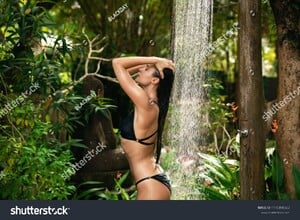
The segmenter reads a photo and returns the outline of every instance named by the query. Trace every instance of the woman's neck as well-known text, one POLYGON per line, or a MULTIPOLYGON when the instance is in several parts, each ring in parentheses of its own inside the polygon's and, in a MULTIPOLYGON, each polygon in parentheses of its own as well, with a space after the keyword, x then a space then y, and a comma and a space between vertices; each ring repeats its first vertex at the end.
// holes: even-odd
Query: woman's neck
POLYGON ((145 91, 149 98, 149 99, 157 101, 157 88, 152 86, 145 86, 147 87, 143 87, 144 91, 145 91))

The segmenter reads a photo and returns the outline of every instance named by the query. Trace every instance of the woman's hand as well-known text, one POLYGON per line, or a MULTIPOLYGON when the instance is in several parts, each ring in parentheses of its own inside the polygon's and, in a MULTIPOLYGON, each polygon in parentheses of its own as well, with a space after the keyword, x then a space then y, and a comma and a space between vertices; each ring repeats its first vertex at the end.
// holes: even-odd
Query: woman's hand
POLYGON ((155 63, 156 68, 159 70, 162 80, 164 77, 163 69, 166 68, 168 68, 172 70, 174 74, 175 70, 175 66, 172 60, 169 60, 164 58, 160 58, 158 62, 155 63))

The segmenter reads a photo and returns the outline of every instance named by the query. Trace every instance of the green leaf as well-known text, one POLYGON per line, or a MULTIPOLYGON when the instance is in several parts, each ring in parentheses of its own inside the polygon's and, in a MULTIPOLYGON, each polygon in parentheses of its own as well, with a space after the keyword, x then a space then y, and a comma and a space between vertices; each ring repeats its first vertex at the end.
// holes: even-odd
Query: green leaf
POLYGON ((279 155, 277 151, 276 150, 272 161, 272 180, 276 187, 281 188, 283 185, 283 165, 279 155))
POLYGON ((230 180, 233 175, 234 175, 231 169, 219 158, 214 157, 206 154, 199 153, 200 157, 202 157, 206 162, 205 161, 205 166, 209 168, 215 174, 225 180, 227 179, 230 180))
POLYGON ((210 200, 230 200, 229 196, 228 195, 224 195, 221 190, 212 188, 213 187, 204 187, 203 192, 207 195, 210 200))
POLYGON ((292 169, 292 173, 294 180, 295 191, 297 199, 300 199, 300 171, 293 163, 292 169))
POLYGON ((85 191, 78 195, 77 199, 83 199, 81 198, 86 199, 91 198, 96 192, 100 192, 100 191, 104 190, 104 187, 99 187, 95 188, 92 188, 85 191))
POLYGON ((208 185, 210 186, 206 186, 202 184, 198 186, 204 193, 207 199, 214 199, 221 200, 228 199, 233 199, 235 194, 239 187, 238 161, 232 160, 224 160, 224 158, 214 156, 206 154, 200 153, 199 152, 199 156, 203 159, 204 166, 208 169, 203 173, 201 174, 200 179, 204 179, 212 184, 208 185))
POLYGON ((127 172, 123 174, 121 178, 117 181, 115 182, 120 186, 121 186, 127 178, 129 174, 129 171, 127 171, 127 172))
POLYGON ((99 194, 99 197, 107 200, 118 200, 118 196, 117 193, 113 192, 111 192, 107 189, 106 188, 105 192, 99 194))
POLYGON ((88 147, 85 145, 78 142, 81 140, 72 140, 72 142, 71 146, 78 147, 86 149, 88 147))
POLYGON ((102 182, 96 181, 87 181, 85 182, 84 182, 78 185, 78 187, 89 185, 98 185, 102 184, 102 182))

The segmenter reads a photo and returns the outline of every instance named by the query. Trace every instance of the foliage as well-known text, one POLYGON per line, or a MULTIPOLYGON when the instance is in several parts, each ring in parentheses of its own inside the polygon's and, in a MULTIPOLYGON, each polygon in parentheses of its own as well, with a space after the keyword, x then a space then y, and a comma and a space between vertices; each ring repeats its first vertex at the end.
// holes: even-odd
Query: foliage
POLYGON ((43 200, 58 199, 66 199, 74 192, 75 187, 67 183, 60 174, 65 170, 71 166, 70 162, 73 158, 70 148, 75 140, 71 140, 65 143, 60 143, 51 133, 52 129, 52 125, 41 120, 41 116, 38 109, 32 103, 28 102, 23 106, 18 108, 13 112, 11 117, 9 116, 10 125, 1 125, 0 130, 3 135, 0 136, 0 159, 2 171, 1 170, 0 188, 5 190, 0 190, 0 199, 39 199, 43 200))
POLYGON ((122 175, 120 179, 116 180, 115 178, 115 185, 112 191, 102 186, 103 185, 101 182, 95 181, 88 181, 83 183, 79 185, 79 189, 81 187, 89 188, 75 196, 75 199, 90 199, 111 200, 134 200, 136 197, 137 191, 132 190, 134 189, 128 190, 131 192, 129 192, 124 188, 122 186, 128 177, 129 171, 126 172, 126 173, 122 175), (88 187, 92 187, 94 188, 90 188, 88 187))
POLYGON ((172 167, 170 166, 174 166, 175 156, 175 150, 173 149, 168 148, 170 147, 164 147, 162 150, 161 158, 160 160, 160 164, 163 170, 168 170, 172 167))
MULTIPOLYGON (((225 40, 218 44, 218 48, 213 51, 211 58, 210 69, 218 71, 224 71, 226 75, 226 80, 230 82, 236 82, 237 64, 237 35, 238 30, 234 31, 234 34, 226 36, 226 33, 232 29, 234 23, 238 22, 238 0, 214 0, 214 8, 213 31, 212 42, 216 42, 220 38, 225 40)), ((261 5, 262 29, 262 37, 263 75, 276 77, 277 73, 276 68, 277 63, 275 47, 276 43, 276 27, 274 17, 269 15, 273 13, 270 4, 270 0, 264 0, 261 5)), ((292 36, 294 42, 297 42, 297 35, 292 36)))
POLYGON ((208 89, 208 96, 210 103, 210 108, 209 117, 211 121, 211 125, 210 125, 212 129, 215 129, 227 123, 228 119, 232 117, 232 112, 227 111, 229 106, 231 105, 227 103, 225 105, 225 100, 226 96, 221 95, 220 91, 224 89, 223 85, 221 83, 217 78, 211 77, 207 79, 207 83, 203 86, 208 89))
POLYGON ((239 163, 237 160, 227 159, 223 157, 210 155, 201 153, 198 155, 203 159, 204 172, 199 175, 199 181, 198 186, 200 193, 204 195, 204 199, 211 200, 231 200, 239 198, 239 163))
MULTIPOLYGON (((203 160, 204 172, 200 174, 199 179, 198 188, 205 199, 212 200, 230 200, 239 198, 239 162, 235 160, 229 160, 221 156, 216 156, 199 153, 200 156, 203 160)), ((266 188, 265 199, 272 200, 285 200, 290 198, 285 189, 283 170, 283 163, 277 151, 272 148, 268 148, 267 152, 265 170, 265 180, 266 188)), ((299 184, 300 186, 300 172, 294 164, 292 167, 292 173, 294 180, 295 190, 297 198, 299 199, 300 191, 299 184)))
POLYGON ((297 199, 300 199, 300 171, 293 163, 292 170, 292 174, 294 179, 294 183, 296 195, 297 199))
POLYGON ((270 164, 266 164, 265 169, 265 180, 267 184, 266 194, 266 198, 269 199, 287 199, 289 198, 287 194, 288 193, 285 193, 283 177, 283 165, 279 155, 276 150, 274 152, 270 158, 270 164))
POLYGON ((238 12, 238 0, 213 0, 214 7, 213 12, 213 17, 212 45, 218 41, 218 39, 223 39, 217 44, 217 48, 213 52, 210 57, 209 69, 216 71, 224 71, 225 76, 227 81, 231 82, 235 82, 235 76, 237 61, 237 34, 238 30, 233 28, 235 23, 237 22, 238 12))
POLYGON ((97 112, 104 116, 104 117, 109 118, 110 118, 110 113, 108 110, 108 109, 112 109, 116 108, 116 106, 111 104, 111 101, 113 101, 109 98, 101 98, 97 97, 94 99, 88 104, 86 109, 85 110, 85 118, 87 122, 88 117, 93 113, 97 113, 97 112))
POLYGON ((78 2, 81 6, 84 13, 90 15, 85 17, 85 21, 89 28, 94 32, 108 37, 108 46, 105 55, 114 56, 117 54, 126 53, 126 54, 131 53, 145 55, 160 55, 167 56, 170 52, 167 46, 169 44, 170 34, 170 20, 172 5, 172 1, 169 0, 165 1, 152 0, 138 1, 130 2, 132 1, 120 0, 106 1, 101 4, 97 4, 93 1, 78 0, 78 2), (128 4, 128 8, 111 22, 107 22, 109 17, 111 16, 124 4, 128 4))
POLYGON ((77 188, 77 192, 83 188, 88 188, 79 193, 77 193, 74 195, 74 199, 92 199, 96 196, 97 196, 99 192, 103 192, 101 191, 105 190, 105 187, 101 186, 104 184, 102 182, 94 181, 87 181, 85 182, 80 184, 77 188), (89 187, 93 187, 94 188, 89 188, 89 187))
MULTIPOLYGON (((17 91, 22 91, 24 86, 28 85, 33 80, 31 76, 39 72, 38 66, 41 69, 50 67, 51 63, 43 63, 39 62, 40 57, 34 58, 34 49, 41 39, 45 40, 43 28, 51 26, 53 24, 49 15, 42 7, 39 7, 31 1, 27 1, 24 3, 21 1, 3 1, 4 13, 0 23, 1 33, 3 37, 2 45, 2 49, 0 52, 1 56, 7 59, 1 59, 0 64, 0 73, 4 79, 10 75, 10 80, 6 80, 10 84, 7 86, 12 86, 17 91)), ((42 76, 43 70, 40 76, 42 76)))
MULTIPOLYGON (((270 157, 265 167, 265 174, 266 188, 267 186, 266 193, 266 199, 278 200, 283 200, 290 199, 290 198, 285 189, 283 163, 287 161, 282 161, 277 151, 275 149, 273 153, 270 157)), ((294 179, 294 183, 296 195, 299 200, 300 197, 300 190, 299 186, 300 182, 300 173, 299 168, 298 170, 294 164, 292 167, 292 174, 294 179)))
POLYGON ((63 55, 62 53, 56 53, 49 60, 45 51, 35 55, 34 49, 40 40, 45 38, 43 28, 52 26, 49 15, 46 10, 38 6, 32 1, 1 1, 2 18, 0 22, 0 35, 2 39, 0 50, 1 61, 0 62, 0 73, 1 85, 0 102, 1 110, 6 109, 7 113, 5 117, 1 116, 0 139, 1 188, 0 195, 1 199, 66 199, 74 192, 75 188, 64 180, 60 174, 70 166, 70 162, 73 158, 70 147, 78 142, 77 140, 69 140, 62 144, 57 137, 57 131, 54 125, 45 119, 44 110, 41 103, 43 99, 42 95, 49 94, 61 86, 58 74, 63 55), (39 85, 33 93, 28 89, 33 82, 39 85), (9 108, 9 104, 14 106, 9 108))
POLYGON ((226 96, 222 95, 221 96, 221 92, 224 88, 220 81, 214 77, 208 77, 207 81, 204 85, 208 90, 208 95, 209 101, 207 106, 204 110, 208 109, 209 115, 209 121, 207 125, 213 137, 214 146, 218 154, 223 150, 227 155, 229 148, 232 148, 235 153, 238 148, 238 142, 236 141, 236 137, 232 137, 232 135, 228 130, 228 126, 234 117, 234 112, 229 110, 230 103, 225 103, 226 99, 226 96))
POLYGON ((55 24, 49 12, 44 8, 37 5, 43 5, 47 1, 10 1, 6 0, 0 2, 1 7, 0 32, 0 90, 0 109, 1 113, 0 124, 0 199, 67 199, 74 193, 75 187, 60 175, 71 166, 74 159, 70 147, 85 147, 80 140, 71 137, 78 126, 84 126, 84 118, 88 118, 91 112, 99 112, 107 117, 107 108, 111 107, 107 99, 96 97, 84 106, 88 111, 75 111, 75 107, 83 100, 80 84, 74 85, 71 76, 71 69, 74 55, 73 51, 82 55, 82 51, 77 50, 75 44, 71 47, 69 42, 65 37, 65 33, 58 33, 54 36, 50 33, 55 29, 55 24), (38 89, 28 95, 30 84, 38 83, 38 89), (13 102, 14 107, 6 107, 13 102), (18 105, 15 100, 19 100, 18 105))

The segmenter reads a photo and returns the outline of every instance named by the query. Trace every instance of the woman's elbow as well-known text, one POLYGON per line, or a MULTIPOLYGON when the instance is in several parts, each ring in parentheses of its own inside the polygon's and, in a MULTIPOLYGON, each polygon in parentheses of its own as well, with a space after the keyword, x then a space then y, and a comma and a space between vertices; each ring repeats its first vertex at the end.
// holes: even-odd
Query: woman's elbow
POLYGON ((117 77, 118 73, 123 72, 124 68, 122 63, 121 63, 119 58, 113 58, 112 61, 112 66, 114 71, 117 77))
POLYGON ((112 65, 113 67, 117 65, 118 65, 118 58, 113 58, 112 61, 112 65))
POLYGON ((121 65, 118 58, 113 58, 112 61, 112 66, 114 70, 115 71, 120 68, 121 65))

